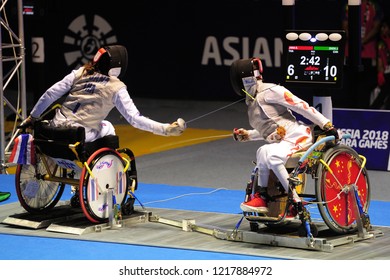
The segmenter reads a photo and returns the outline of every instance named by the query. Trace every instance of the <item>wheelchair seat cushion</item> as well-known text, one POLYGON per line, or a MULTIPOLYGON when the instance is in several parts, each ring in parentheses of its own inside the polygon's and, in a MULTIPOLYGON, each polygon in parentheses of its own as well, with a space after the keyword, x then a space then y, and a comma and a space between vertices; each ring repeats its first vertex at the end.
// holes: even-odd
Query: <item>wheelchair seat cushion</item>
POLYGON ((105 147, 107 147, 115 150, 119 148, 119 137, 116 135, 108 135, 91 142, 85 143, 85 150, 88 157, 94 152, 99 149, 105 147))
POLYGON ((90 155, 91 155, 97 150, 101 148, 106 147, 113 149, 119 149, 119 137, 116 135, 108 135, 91 142, 85 143, 85 131, 84 127, 55 127, 49 126, 47 122, 37 122, 34 126, 34 144, 39 148, 42 153, 55 158, 61 158, 71 160, 75 160, 86 161, 90 155), (70 144, 76 144, 77 142, 81 143, 76 148, 79 159, 69 147, 70 144))
POLYGON ((78 159, 77 158, 73 151, 69 147, 70 144, 76 144, 77 142, 81 143, 77 146, 76 150, 79 155, 83 154, 83 149, 85 138, 85 131, 84 127, 55 127, 49 126, 47 122, 38 122, 34 124, 34 144, 39 148, 41 152, 55 158, 62 158, 72 160, 78 159))

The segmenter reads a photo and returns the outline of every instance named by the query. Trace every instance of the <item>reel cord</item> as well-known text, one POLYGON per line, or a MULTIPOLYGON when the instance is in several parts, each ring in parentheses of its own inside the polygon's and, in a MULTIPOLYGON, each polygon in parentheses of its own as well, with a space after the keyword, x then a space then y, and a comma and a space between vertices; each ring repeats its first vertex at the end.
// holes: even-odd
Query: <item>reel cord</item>
POLYGON ((197 195, 208 195, 218 191, 225 190, 229 190, 226 188, 218 188, 209 192, 193 193, 189 193, 185 194, 170 198, 166 199, 151 201, 147 202, 142 204, 137 198, 137 200, 144 209, 144 206, 142 205, 147 205, 149 204, 165 202, 178 199, 183 197, 197 195))

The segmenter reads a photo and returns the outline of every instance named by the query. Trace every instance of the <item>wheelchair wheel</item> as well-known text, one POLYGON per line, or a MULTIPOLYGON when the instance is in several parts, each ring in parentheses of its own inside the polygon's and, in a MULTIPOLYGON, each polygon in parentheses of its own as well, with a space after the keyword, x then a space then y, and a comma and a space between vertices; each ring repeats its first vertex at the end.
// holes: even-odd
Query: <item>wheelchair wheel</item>
POLYGON ((125 163, 119 153, 112 149, 108 148, 101 148, 92 154, 87 161, 88 170, 85 166, 81 172, 79 194, 81 207, 88 220, 94 223, 103 222, 107 222, 112 209, 108 209, 112 199, 112 204, 117 204, 122 205, 126 197, 128 190, 128 181, 126 172, 124 171, 125 167, 125 163), (109 190, 112 190, 112 197, 109 197, 109 190))
MULTIPOLYGON (((38 152, 36 155, 36 164, 19 164, 16 169, 15 180, 16 191, 19 201, 24 209, 30 213, 42 213, 51 209, 57 204, 61 197, 65 188, 65 184, 46 180, 44 178, 48 172, 42 160, 41 156, 38 152)), ((54 161, 50 158, 47 158, 48 168, 55 176, 62 177, 66 177, 66 170, 58 167, 54 161)))
POLYGON ((342 189, 353 185, 357 186, 360 202, 364 212, 367 212, 369 206, 370 198, 369 178, 365 168, 361 169, 362 160, 356 151, 345 145, 340 145, 330 148, 323 156, 324 162, 329 166, 330 170, 320 163, 317 172, 317 177, 315 180, 315 188, 319 211, 326 225, 334 232, 338 234, 351 233, 357 231, 356 216, 354 210, 353 198, 354 192, 343 192, 342 189))

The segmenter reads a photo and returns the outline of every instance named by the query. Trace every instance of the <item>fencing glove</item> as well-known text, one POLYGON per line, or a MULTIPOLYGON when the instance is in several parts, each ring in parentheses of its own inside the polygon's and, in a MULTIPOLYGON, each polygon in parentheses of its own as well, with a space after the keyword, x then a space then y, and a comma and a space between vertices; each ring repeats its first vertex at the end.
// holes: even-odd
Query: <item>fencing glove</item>
POLYGON ((169 124, 165 130, 165 134, 168 136, 179 136, 183 133, 186 128, 186 124, 184 120, 182 118, 178 118, 177 121, 173 122, 174 123, 169 124))
POLYGON ((237 129, 236 127, 233 131, 233 138, 235 141, 244 142, 249 141, 249 134, 247 130, 243 128, 237 129))

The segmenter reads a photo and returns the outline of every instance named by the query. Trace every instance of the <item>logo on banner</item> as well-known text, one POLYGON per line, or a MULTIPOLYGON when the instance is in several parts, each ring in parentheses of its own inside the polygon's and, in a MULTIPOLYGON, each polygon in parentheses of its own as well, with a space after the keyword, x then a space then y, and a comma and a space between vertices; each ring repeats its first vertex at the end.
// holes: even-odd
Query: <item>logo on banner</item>
POLYGON ((387 121, 390 116, 390 111, 363 110, 341 109, 333 109, 335 127, 336 126, 343 133, 350 134, 351 138, 342 140, 342 143, 356 150, 360 154, 367 158, 367 168, 375 170, 386 170, 390 171, 390 148, 389 144, 390 128, 390 123, 387 121))
POLYGON ((74 69, 78 68, 91 60, 101 46, 117 43, 117 39, 110 24, 102 17, 98 15, 94 15, 92 21, 88 21, 86 15, 83 14, 75 18, 69 25, 64 37, 63 42, 66 46, 65 48, 67 51, 63 54, 67 65, 74 69))
POLYGON ((352 138, 342 140, 347 145, 355 149, 357 148, 364 149, 371 149, 386 150, 388 149, 389 131, 378 130, 360 129, 340 129, 342 133, 350 134, 352 138))

